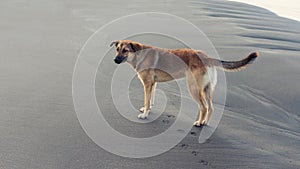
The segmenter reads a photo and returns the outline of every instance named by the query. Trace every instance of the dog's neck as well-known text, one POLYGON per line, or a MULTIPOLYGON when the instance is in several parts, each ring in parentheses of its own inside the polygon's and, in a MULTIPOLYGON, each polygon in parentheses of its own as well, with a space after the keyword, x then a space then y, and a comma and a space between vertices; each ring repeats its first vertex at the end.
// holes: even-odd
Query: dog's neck
MULTIPOLYGON (((139 58, 139 51, 136 51, 136 52, 132 54, 132 55, 128 57, 126 62, 130 64, 133 68, 133 69, 137 70, 137 68, 141 60, 142 59, 143 59, 141 55, 139 58)), ((144 45, 143 45, 141 49, 142 50, 146 49, 153 48, 152 46, 144 45)))
POLYGON ((126 62, 130 64, 133 68, 134 70, 136 68, 137 58, 136 54, 132 54, 129 56, 128 57, 126 62))

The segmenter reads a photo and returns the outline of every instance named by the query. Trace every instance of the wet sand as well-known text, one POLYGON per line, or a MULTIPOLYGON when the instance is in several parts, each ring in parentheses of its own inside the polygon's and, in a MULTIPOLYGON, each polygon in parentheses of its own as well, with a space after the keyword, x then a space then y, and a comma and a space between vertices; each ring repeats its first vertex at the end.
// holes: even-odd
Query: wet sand
MULTIPOLYGON (((300 23, 295 21, 280 17, 262 8, 236 2, 220 1, 194 1, 175 3, 171 1, 157 2, 143 2, 137 1, 124 4, 124 0, 116 2, 106 1, 30 1, 1 1, 0 10, 0 76, 1 80, 0 91, 1 103, 0 134, 0 168, 8 169, 49 168, 176 168, 300 168, 300 112, 300 91, 298 83, 300 82, 299 56, 300 46, 300 23), (168 152, 155 157, 140 159, 123 158, 105 151, 92 142, 82 129, 77 119, 72 100, 72 73, 79 50, 91 34, 106 23, 121 16, 143 11, 152 11, 167 12, 185 18, 203 30, 214 44, 221 58, 225 60, 237 60, 252 51, 260 51, 259 59, 247 69, 240 72, 226 73, 227 83, 227 96, 226 107, 219 126, 211 138, 205 144, 199 144, 198 139, 201 129, 193 128, 182 142, 168 152)), ((177 106, 171 106, 163 115, 148 126, 137 126, 125 120, 120 116, 109 112, 106 116, 113 127, 132 136, 154 135, 168 127, 174 120, 173 111, 177 106)), ((142 92, 132 103, 138 105, 142 100, 142 92)), ((170 95, 174 94, 175 87, 170 84, 168 91, 170 95)), ((138 91, 141 85, 134 80, 133 84, 138 91)), ((101 94, 101 86, 97 86, 95 94, 101 94)), ((172 102, 177 103, 175 98, 172 102)))

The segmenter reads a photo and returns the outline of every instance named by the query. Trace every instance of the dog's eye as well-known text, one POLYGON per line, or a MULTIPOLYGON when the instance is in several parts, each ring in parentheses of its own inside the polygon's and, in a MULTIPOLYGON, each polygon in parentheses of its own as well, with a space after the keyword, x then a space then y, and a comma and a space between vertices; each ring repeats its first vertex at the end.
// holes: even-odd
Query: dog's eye
POLYGON ((127 49, 123 49, 122 52, 125 53, 129 51, 127 49))

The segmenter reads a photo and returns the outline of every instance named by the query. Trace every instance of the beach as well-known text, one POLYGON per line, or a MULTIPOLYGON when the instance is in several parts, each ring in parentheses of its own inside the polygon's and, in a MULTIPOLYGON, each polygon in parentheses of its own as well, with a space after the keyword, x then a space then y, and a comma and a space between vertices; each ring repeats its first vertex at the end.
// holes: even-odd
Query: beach
POLYGON ((250 0, 233 0, 231 1, 235 1, 249 4, 255 6, 256 6, 269 10, 279 16, 295 20, 300 21, 300 14, 299 1, 295 0, 283 1, 285 0, 269 1, 250 0))
MULTIPOLYGON (((299 70, 300 32, 300 22, 279 16, 269 10, 244 3, 219 0, 210 0, 179 2, 167 1, 114 1, 67 1, 63 0, 43 1, 8 0, 0 2, 0 76, 1 80, 0 91, 0 169, 25 169, 32 168, 57 169, 62 168, 79 169, 86 168, 90 169, 99 168, 103 169, 118 168, 132 169, 171 168, 275 168, 300 168, 300 105, 299 70), (146 12, 165 12, 181 17, 191 22, 204 32, 215 47, 222 60, 237 60, 254 51, 258 51, 260 55, 257 60, 246 69, 238 72, 226 72, 227 91, 225 108, 220 124, 212 136, 204 144, 199 144, 198 139, 201 129, 194 126, 180 143, 167 152, 154 157, 137 159, 120 157, 104 150, 92 141, 83 130, 77 118, 73 103, 72 92, 72 78, 77 56, 88 38, 97 30, 109 22, 125 15, 146 12)), ((110 102, 98 101, 106 107, 105 116, 112 127, 120 132, 133 137, 146 137, 154 135, 168 128, 176 118, 175 109, 179 101, 175 98, 177 87, 170 83, 166 91, 172 99, 170 108, 156 120, 146 125, 136 124, 125 119, 114 109, 109 109, 110 102)), ((102 93, 108 89, 101 85, 101 79, 96 78, 96 95, 99 99, 102 93)), ((140 82, 136 78, 132 83, 131 91, 142 91, 140 82)), ((142 92, 131 101, 137 106, 143 101, 142 92)), ((177 46, 173 44, 159 44, 172 48, 177 46)))

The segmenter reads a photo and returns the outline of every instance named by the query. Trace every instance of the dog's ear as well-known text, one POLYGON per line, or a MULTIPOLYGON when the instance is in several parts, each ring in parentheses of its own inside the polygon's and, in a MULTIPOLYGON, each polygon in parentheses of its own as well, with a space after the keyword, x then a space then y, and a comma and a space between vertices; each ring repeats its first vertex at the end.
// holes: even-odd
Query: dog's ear
POLYGON ((136 42, 130 42, 129 45, 130 43, 130 47, 131 47, 133 52, 134 52, 138 51, 142 49, 142 45, 136 42))
POLYGON ((114 45, 117 46, 119 42, 118 40, 116 41, 111 42, 110 47, 114 45))

